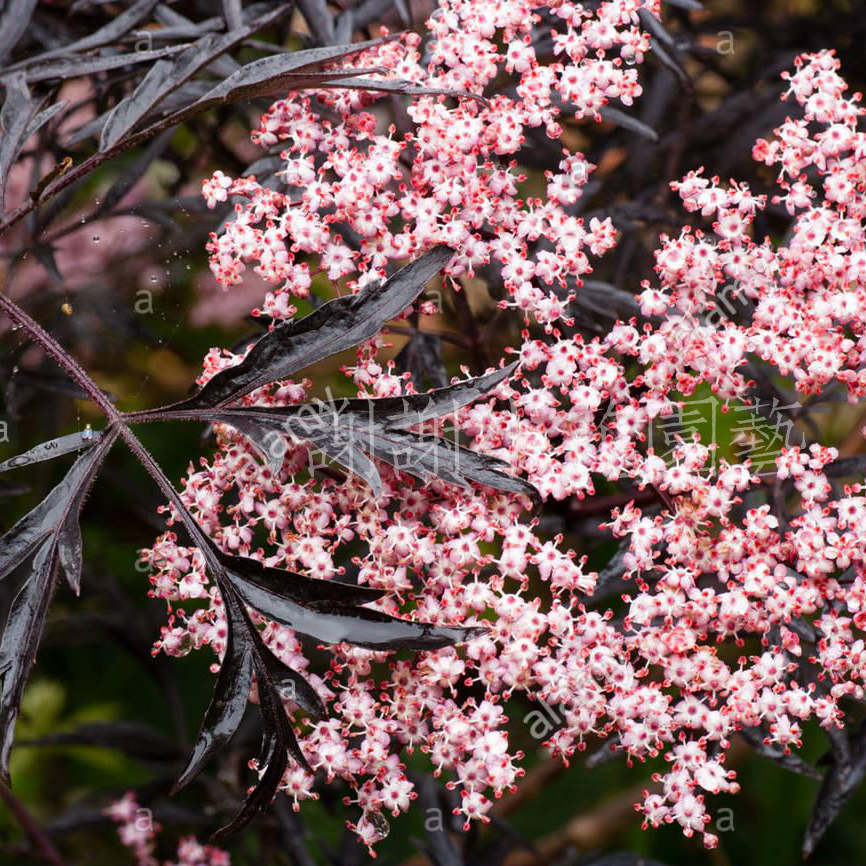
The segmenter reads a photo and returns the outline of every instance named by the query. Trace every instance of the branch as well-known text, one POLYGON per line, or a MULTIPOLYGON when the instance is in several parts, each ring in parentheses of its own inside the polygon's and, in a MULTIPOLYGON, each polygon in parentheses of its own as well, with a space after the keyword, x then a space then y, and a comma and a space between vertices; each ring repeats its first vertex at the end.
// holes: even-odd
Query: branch
POLYGON ((65 866, 64 860, 50 839, 26 808, 5 784, 0 781, 0 797, 35 848, 49 866, 65 866))

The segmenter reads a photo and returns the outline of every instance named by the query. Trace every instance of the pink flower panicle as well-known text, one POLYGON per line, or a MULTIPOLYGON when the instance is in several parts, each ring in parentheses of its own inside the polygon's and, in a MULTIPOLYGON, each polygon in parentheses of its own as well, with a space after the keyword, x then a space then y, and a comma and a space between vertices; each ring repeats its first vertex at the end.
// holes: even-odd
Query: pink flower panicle
MULTIPOLYGON (((768 202, 745 185, 692 172, 671 187, 712 226, 662 238, 656 258, 657 283, 642 285, 640 307, 660 325, 619 322, 603 337, 564 336, 570 298, 616 238, 610 220, 585 221, 569 213, 594 167, 564 147, 557 170, 545 173, 545 199, 523 199, 518 161, 527 129, 540 128, 557 141, 561 111, 592 119, 612 98, 628 105, 641 93, 636 67, 650 46, 636 13, 659 14, 657 1, 609 0, 591 11, 571 2, 550 3, 555 62, 543 66, 532 46, 545 4, 531 0, 443 0, 428 23, 427 65, 422 67, 419 38, 410 34, 371 50, 352 62, 426 87, 464 93, 457 100, 424 94, 411 99, 409 130, 383 129, 373 108, 380 94, 354 91, 295 94, 272 105, 252 137, 266 148, 281 143, 286 194, 217 172, 202 187, 209 204, 233 199, 235 216, 208 244, 213 274, 226 287, 239 283, 248 265, 271 285, 260 311, 276 319, 292 318, 315 277, 324 274, 338 292, 355 291, 441 242, 459 250, 445 270, 454 290, 484 264, 500 269, 506 307, 518 309, 541 339, 525 331, 518 372, 493 395, 457 412, 456 423, 477 451, 504 459, 548 500, 593 496, 593 477, 655 487, 666 507, 649 514, 629 503, 603 524, 623 545, 626 614, 587 609, 598 577, 560 538, 544 538, 520 496, 418 481, 383 464, 379 499, 358 478, 305 480, 309 448, 291 441, 276 476, 232 428, 217 425, 218 452, 188 471, 182 498, 202 526, 225 550, 325 580, 341 575, 345 545, 352 543, 360 582, 389 591, 375 606, 391 614, 436 623, 489 624, 489 632, 463 647, 420 653, 410 661, 347 645, 332 646, 332 667, 318 677, 294 631, 254 615, 269 649, 309 679, 330 712, 326 721, 311 722, 285 699, 310 766, 328 780, 346 781, 361 816, 351 825, 369 847, 384 836, 387 814, 406 812, 416 795, 400 755, 418 748, 459 795, 463 819, 484 821, 494 799, 515 788, 523 755, 509 747, 506 703, 516 691, 555 708, 562 723, 545 744, 566 760, 594 737, 607 737, 633 761, 661 757, 668 765, 639 807, 648 826, 675 822, 713 847, 706 797, 739 789, 724 760, 734 732, 758 726, 785 753, 799 746, 805 721, 840 726, 842 697, 863 697, 866 613, 866 502, 857 483, 835 500, 825 470, 838 452, 818 445, 785 448, 775 461, 778 479, 791 478, 802 503, 798 516, 784 529, 768 505, 738 509, 762 481, 748 461, 729 465, 696 437, 680 440, 669 456, 647 445, 650 424, 673 413, 702 384, 726 403, 746 400, 750 383, 741 369, 751 354, 774 366, 804 396, 838 380, 854 400, 866 394, 866 135, 858 131, 859 96, 849 97, 831 51, 799 57, 786 94, 802 107, 803 119, 790 119, 754 149, 754 159, 779 168, 777 196, 795 220, 784 244, 753 238, 754 217, 768 202), (747 326, 711 318, 725 292, 750 299, 755 315, 747 326), (517 94, 476 98, 503 72, 513 75, 517 94), (798 682, 799 659, 818 667, 817 682, 798 682), (528 591, 535 575, 550 589, 546 603, 528 591), (461 683, 473 683, 484 697, 457 699, 461 683), (358 252, 345 242, 348 232, 361 240, 358 252), (328 121, 315 110, 318 101, 330 107, 328 121)), ((176 656, 208 645, 219 657, 227 638, 222 603, 197 550, 180 546, 170 528, 145 555, 153 568, 152 594, 172 607, 157 648, 176 656)), ((379 358, 383 338, 360 346, 355 366, 346 369, 362 396, 395 396, 414 387, 379 358)), ((305 400, 311 381, 262 388, 244 399, 248 404, 285 405, 305 400)), ((295 806, 315 797, 313 776, 293 763, 281 785, 295 806)), ((206 359, 201 382, 243 357, 214 349, 206 359)))
MULTIPOLYGON (((130 791, 121 799, 105 809, 104 813, 119 824, 119 836, 123 845, 134 852, 136 866, 159 866, 159 862, 154 855, 157 834, 162 829, 160 825, 153 822, 150 811, 140 808, 134 793, 130 791)), ((193 836, 182 838, 178 844, 176 860, 166 861, 162 866, 232 866, 228 852, 214 846, 200 844, 193 836)))

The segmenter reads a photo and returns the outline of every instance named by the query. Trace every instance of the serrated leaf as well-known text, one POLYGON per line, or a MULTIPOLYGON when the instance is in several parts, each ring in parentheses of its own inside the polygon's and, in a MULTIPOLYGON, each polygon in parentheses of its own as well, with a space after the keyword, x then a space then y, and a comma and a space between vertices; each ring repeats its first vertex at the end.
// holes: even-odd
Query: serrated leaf
POLYGON ((83 431, 59 437, 42 443, 25 452, 8 459, 0 464, 0 472, 22 467, 54 458, 61 455, 91 447, 99 441, 99 435, 89 431, 83 431))
POLYGON ((447 246, 438 246, 404 267, 387 280, 369 285, 359 294, 332 300, 301 320, 281 322, 255 344, 240 363, 215 375, 192 397, 175 405, 172 409, 187 409, 213 407, 238 399, 259 387, 290 375, 325 358, 350 348, 376 335, 385 323, 405 310, 420 294, 429 280, 442 269, 454 253, 447 246))
POLYGON ((42 502, 0 539, 0 578, 7 575, 31 556, 30 568, 9 612, 0 643, 0 674, 3 680, 0 696, 0 776, 8 785, 8 759, 23 690, 37 651, 54 587, 58 562, 63 564, 74 590, 80 575, 80 540, 68 533, 72 521, 76 526, 81 505, 100 465, 116 436, 116 432, 110 427, 103 435, 98 445, 78 458, 65 477, 42 502))
POLYGON ((406 80, 400 79, 377 79, 357 77, 333 79, 321 85, 323 89, 344 89, 394 93, 408 96, 441 95, 457 98, 473 99, 486 104, 487 99, 483 96, 466 91, 429 87, 406 80))
POLYGON ((192 754, 183 772, 173 787, 173 792, 180 790, 192 780, 215 753, 224 747, 234 734, 242 721, 249 697, 251 687, 254 661, 251 641, 245 622, 231 593, 225 593, 224 598, 228 630, 225 652, 215 686, 213 698, 207 710, 192 754))
POLYGON ((2 66, 9 54, 27 29, 38 0, 6 0, 0 18, 0 66, 2 66))
POLYGON ((333 44, 335 40, 335 28, 333 19, 326 7, 325 0, 298 0, 299 9, 317 42, 321 45, 327 46, 333 44))
POLYGON ((256 816, 268 808, 277 792, 288 764, 288 753, 292 754, 303 766, 307 765, 276 692, 268 683, 260 692, 264 728, 259 763, 265 769, 252 791, 247 797, 241 810, 231 822, 214 833, 210 839, 214 842, 240 831, 256 816))
MULTIPOLYGON (((359 43, 303 50, 260 58, 245 65, 213 88, 198 101, 197 106, 206 108, 218 104, 276 94, 287 88, 300 72, 355 54, 386 41, 386 37, 359 43)), ((327 74, 328 78, 337 78, 347 70, 337 70, 327 74)))
POLYGON ((439 626, 402 620, 381 612, 334 601, 325 601, 303 604, 278 595, 267 588, 236 572, 230 572, 230 578, 244 602, 268 618, 327 644, 347 643, 377 650, 403 649, 422 650, 436 649, 470 640, 485 632, 483 628, 439 626))
POLYGON ((30 122, 24 134, 24 140, 25 142, 52 118, 58 113, 67 107, 68 103, 66 100, 59 100, 57 103, 37 113, 30 122))
POLYGON ((157 4, 158 0, 139 0, 119 14, 114 16, 104 25, 92 33, 70 44, 28 60, 32 64, 44 62, 50 57, 77 52, 83 52, 110 43, 123 36, 147 16, 157 4))
POLYGON ((23 72, 14 72, 2 80, 5 92, 4 102, 0 114, 0 126, 2 126, 2 137, 0 137, 0 216, 5 211, 6 184, 9 172, 18 154, 26 141, 26 134, 33 112, 33 102, 23 72))
POLYGON ((109 113, 101 132, 99 147, 101 151, 107 150, 123 137, 161 98, 165 93, 165 86, 175 66, 170 60, 160 60, 153 64, 146 75, 131 94, 119 102, 109 113))
POLYGON ((465 487, 474 482, 508 492, 527 495, 537 503, 539 495, 533 486, 509 473, 510 466, 502 460, 475 452, 445 438, 431 433, 418 433, 404 429, 453 412, 495 389, 514 371, 516 363, 481 376, 424 394, 395 398, 363 399, 344 399, 335 405, 323 402, 275 408, 254 407, 201 413, 203 418, 232 426, 248 437, 278 473, 286 446, 281 437, 285 434, 307 441, 350 472, 359 476, 369 484, 376 497, 381 494, 381 479, 372 459, 379 459, 424 481, 436 478, 465 487))
POLYGON ((340 602, 350 605, 365 604, 379 599, 386 594, 384 590, 366 586, 348 584, 340 581, 311 578, 285 570, 266 566, 257 560, 246 557, 232 556, 218 551, 217 555, 221 564, 228 572, 236 574, 265 588, 276 595, 304 604, 315 604, 323 602, 340 602))
POLYGON ((519 363, 515 362, 488 373, 441 388, 423 393, 392 398, 362 399, 349 399, 345 401, 347 409, 363 414, 371 410, 376 421, 388 427, 403 429, 419 425, 429 420, 448 415, 488 394, 513 374, 519 363))
POLYGON ((649 126, 636 118, 613 106, 608 105, 602 107, 599 112, 603 120, 610 123, 636 133, 649 140, 655 142, 659 140, 658 134, 649 126))
POLYGON ((97 73, 154 61, 175 55, 184 50, 184 46, 166 46, 162 48, 95 57, 78 55, 71 57, 64 57, 27 68, 25 72, 27 82, 32 84, 50 80, 89 76, 97 73))
POLYGON ((264 770, 257 783, 246 799, 240 812, 230 823, 211 836, 214 841, 237 832, 268 807, 276 794, 288 764, 288 754, 292 756, 297 763, 309 772, 312 771, 298 743, 276 687, 270 678, 269 668, 264 659, 267 651, 232 588, 223 588, 222 593, 227 609, 231 608, 233 616, 244 624, 249 642, 254 669, 258 685, 259 701, 263 725, 263 735, 259 763, 264 770))

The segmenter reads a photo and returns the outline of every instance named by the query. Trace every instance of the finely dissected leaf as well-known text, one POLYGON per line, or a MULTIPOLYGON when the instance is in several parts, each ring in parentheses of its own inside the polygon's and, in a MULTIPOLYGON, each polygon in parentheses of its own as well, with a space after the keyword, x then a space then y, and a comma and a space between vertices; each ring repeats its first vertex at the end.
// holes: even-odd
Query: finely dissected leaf
POLYGON ((659 138, 658 134, 651 127, 621 110, 613 106, 608 105, 601 108, 599 112, 603 120, 636 133, 653 142, 657 142, 659 138))
POLYGON ((438 626, 401 620, 384 613, 335 601, 321 601, 303 604, 281 596, 241 574, 230 572, 230 579, 244 601, 266 617, 325 643, 333 644, 345 642, 364 647, 382 650, 397 649, 429 650, 467 641, 485 632, 484 628, 438 626))
POLYGON ((288 764, 289 752, 303 766, 308 767, 277 693, 266 677, 266 671, 257 664, 256 673, 263 681, 260 690, 260 701, 264 727, 259 765, 266 768, 238 814, 230 823, 212 835, 212 841, 216 841, 239 831, 257 815, 266 810, 275 796, 288 764))
POLYGON ((25 685, 37 651, 54 587, 56 571, 56 545, 50 537, 42 540, 33 558, 31 572, 14 600, 5 624, 0 650, 0 675, 2 682, 0 693, 0 777, 6 785, 10 783, 8 766, 15 726, 25 685))
POLYGON ((268 677, 282 698, 292 701, 302 708, 307 714, 316 719, 321 719, 326 716, 327 711, 319 695, 306 679, 298 672, 291 668, 268 651, 262 653, 263 660, 268 672, 268 677))
POLYGON ((338 404, 321 403, 272 408, 229 409, 204 413, 206 419, 230 425, 246 436, 271 464, 274 472, 279 472, 285 450, 284 434, 307 441, 349 471, 368 483, 377 498, 381 493, 381 479, 372 458, 377 458, 424 481, 436 478, 465 487, 474 482, 505 491, 527 495, 537 501, 538 494, 532 485, 510 474, 508 464, 495 458, 475 452, 449 440, 431 433, 417 433, 404 429, 453 412, 493 390, 513 373, 516 363, 481 376, 424 394, 396 398, 364 399, 344 399, 338 404))
POLYGON ((396 368, 398 372, 410 372, 416 385, 422 385, 426 380, 433 388, 443 388, 448 386, 448 378, 442 358, 441 339, 438 335, 421 332, 415 332, 395 359, 396 368))
POLYGON ((99 441, 99 435, 89 431, 81 431, 44 442, 25 452, 0 463, 0 473, 54 458, 61 455, 91 447, 99 441))
POLYGON ((184 46, 167 46, 163 48, 94 57, 77 55, 73 57, 64 57, 27 68, 25 73, 27 82, 31 84, 49 80, 82 77, 96 73, 154 61, 177 54, 184 50, 184 46))
POLYGON ((391 398, 366 399, 348 399, 341 406, 361 414, 372 411, 375 420, 387 426, 402 429, 418 425, 432 419, 448 415, 489 393, 512 375, 519 362, 515 362, 488 373, 424 393, 391 398))
POLYGON ((0 67, 4 63, 10 52, 15 46, 27 28, 38 0, 6 0, 0 18, 0 67))
POLYGON ((228 31, 239 29, 243 26, 243 14, 241 0, 222 0, 224 15, 228 31))
POLYGON ((507 492, 526 495, 536 501, 539 495, 531 484, 508 473, 509 464, 499 459, 464 448, 448 439, 388 428, 377 431, 374 441, 374 456, 399 469, 426 481, 438 478, 458 486, 469 487, 469 481, 507 492))
POLYGON ((416 84, 410 81, 401 79, 376 79, 356 77, 331 80, 320 86, 326 89, 349 89, 388 92, 411 96, 434 95, 442 95, 457 98, 473 99, 484 103, 488 102, 485 97, 465 91, 428 87, 416 84))
POLYGON ((33 103, 23 73, 15 72, 1 80, 5 91, 5 96, 0 116, 0 126, 2 126, 2 137, 0 137, 0 216, 5 208, 6 181, 11 167, 26 140, 26 135, 33 112, 33 103))
POLYGON ((259 764, 264 771, 236 817, 226 826, 217 831, 211 838, 215 840, 239 831, 254 817, 269 806, 277 791, 288 763, 289 754, 305 769, 312 772, 300 747, 282 703, 281 697, 277 687, 271 680, 270 666, 266 660, 269 653, 243 607, 233 588, 227 586, 221 581, 222 596, 227 609, 235 621, 243 624, 247 645, 258 685, 259 703, 263 725, 263 736, 259 764))
POLYGON ((72 587, 76 590, 80 573, 80 537, 69 531, 73 523, 77 529, 78 514, 87 492, 103 459, 116 437, 116 431, 110 428, 104 432, 98 445, 79 457, 65 477, 37 507, 22 519, 0 539, 0 577, 7 575, 32 555, 29 572, 13 603, 6 622, 0 644, 0 674, 3 680, 0 696, 0 775, 8 784, 8 758, 23 690, 35 657, 54 587, 58 562, 63 564, 72 587))
POLYGON ((66 100, 60 100, 48 108, 37 113, 30 122, 24 134, 24 140, 25 142, 48 122, 55 115, 67 107, 68 103, 66 100))
MULTIPOLYGON (((206 108, 217 104, 275 94, 302 78, 298 73, 354 54, 382 43, 387 37, 353 44, 310 49, 260 58, 247 64, 213 88, 198 101, 196 106, 206 108)), ((338 78, 350 70, 336 70, 325 74, 326 79, 338 78)))
POLYGON ((160 60, 153 64, 147 74, 132 93, 117 104, 109 113, 101 132, 99 150, 105 150, 111 147, 127 133, 159 100, 166 90, 165 86, 174 67, 170 60, 160 60))
POLYGON ((843 731, 828 732, 833 746, 830 765, 825 774, 819 789, 802 845, 803 859, 809 857, 828 828, 851 796, 860 786, 866 776, 866 725, 861 725, 853 741, 848 741, 848 735, 843 731))
POLYGON ((0 578, 5 577, 17 567, 47 538, 53 535, 59 536, 70 517, 77 519, 77 512, 102 458, 113 441, 115 434, 113 430, 102 433, 98 440, 99 447, 80 456, 64 478, 33 510, 19 520, 0 540, 0 578))
POLYGON ((154 64, 134 92, 103 117, 94 122, 94 126, 101 126, 100 150, 105 150, 111 147, 161 102, 224 53, 257 31, 277 20, 288 11, 290 4, 283 5, 255 19, 249 24, 222 35, 207 34, 170 61, 161 60, 154 64))
POLYGON ((325 46, 333 44, 335 40, 335 30, 333 18, 328 11, 324 0, 298 0, 298 6, 314 37, 320 44, 325 46))
POLYGON ((239 398, 261 386, 287 376, 376 335, 385 323, 406 309, 420 294, 427 282, 442 269, 454 253, 447 246, 438 246, 404 267, 387 280, 369 285, 361 293, 330 301, 305 318, 280 323, 256 343, 238 365, 218 373, 203 386, 197 394, 172 408, 179 409, 214 407, 239 398))
POLYGON ((363 604, 378 600, 386 594, 384 590, 366 586, 348 584, 340 581, 310 578, 299 574, 280 569, 265 566, 258 561, 247 557, 232 556, 218 552, 217 556, 226 570, 263 587, 274 594, 305 604, 314 604, 326 602, 344 603, 349 606, 363 604))
POLYGON ((92 33, 70 44, 29 59, 28 64, 37 65, 51 57, 85 51, 110 43, 127 33, 147 16, 157 4, 158 0, 138 0, 132 6, 114 17, 106 24, 92 33))
POLYGON ((172 790, 176 791, 186 786, 201 770, 210 757, 224 746, 234 734, 242 721, 251 690, 254 659, 251 638, 232 593, 223 593, 228 627, 227 643, 223 660, 217 679, 212 700, 207 710, 192 754, 185 769, 172 790))

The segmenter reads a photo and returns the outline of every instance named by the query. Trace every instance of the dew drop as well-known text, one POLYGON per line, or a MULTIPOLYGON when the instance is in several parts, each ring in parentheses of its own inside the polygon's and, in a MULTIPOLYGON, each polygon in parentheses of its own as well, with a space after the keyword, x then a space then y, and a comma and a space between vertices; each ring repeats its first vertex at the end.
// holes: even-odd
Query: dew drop
POLYGON ((100 243, 100 236, 98 235, 93 235, 92 238, 93 242, 96 244, 100 243))
POLYGON ((93 433, 90 423, 86 424, 86 425, 82 435, 85 440, 89 440, 93 438, 93 433))

